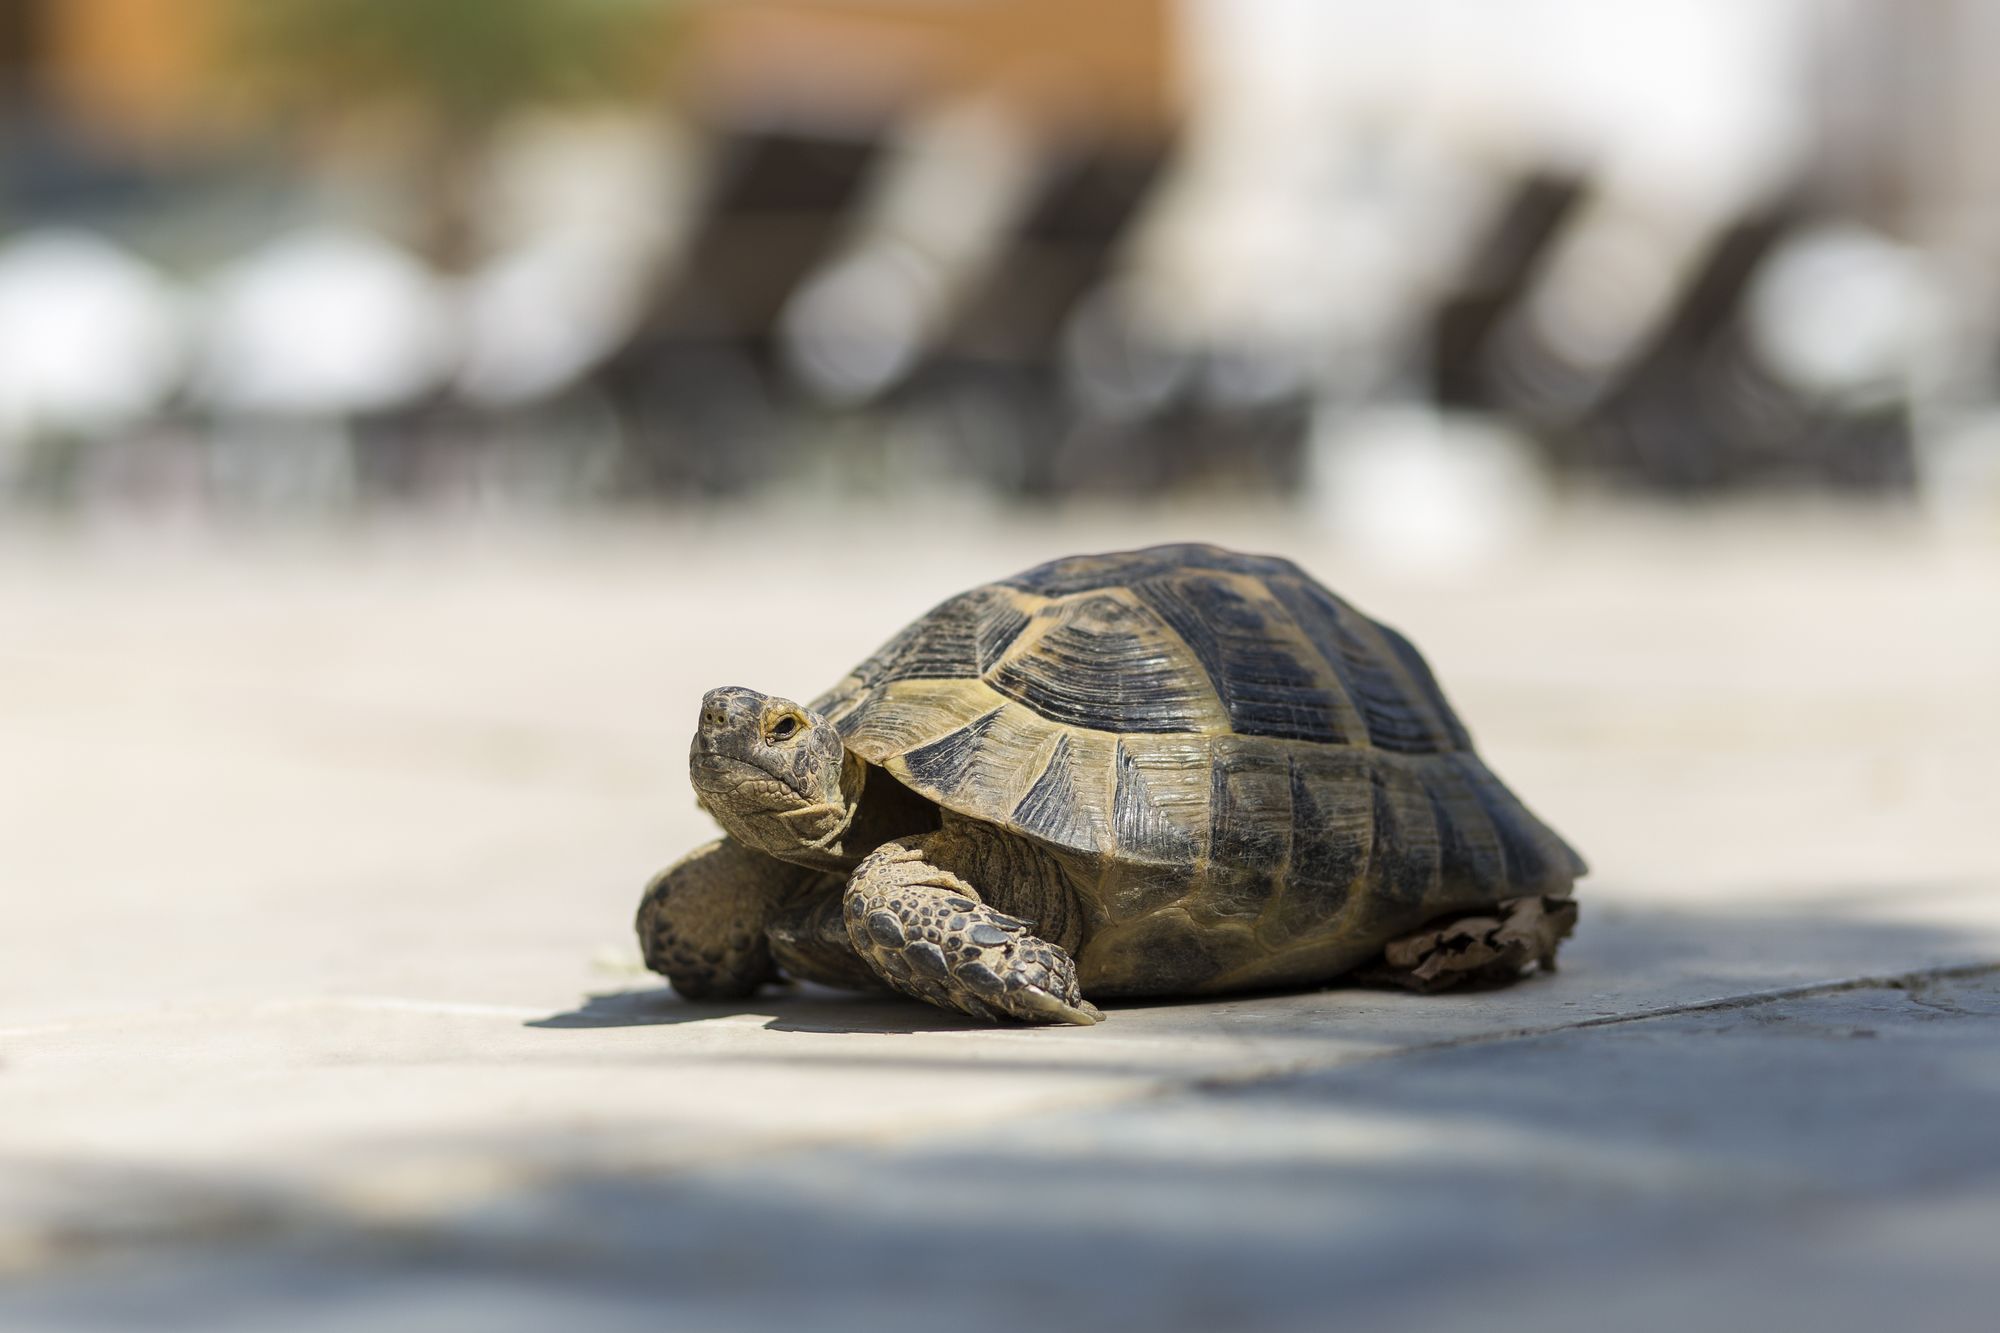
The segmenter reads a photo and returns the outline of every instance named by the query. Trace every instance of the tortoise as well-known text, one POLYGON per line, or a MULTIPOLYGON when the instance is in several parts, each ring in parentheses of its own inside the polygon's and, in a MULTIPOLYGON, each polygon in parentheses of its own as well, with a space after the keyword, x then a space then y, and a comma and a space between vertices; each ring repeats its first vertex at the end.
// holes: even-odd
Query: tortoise
POLYGON ((1088 1024, 1103 1017, 1091 1000, 1321 985, 1350 972, 1424 989, 1549 969, 1576 916, 1570 890, 1586 864, 1488 771, 1420 654, 1402 634, 1363 615, 1289 561, 1195 544, 1060 559, 949 599, 923 615, 809 706, 735 686, 706 694, 689 762, 698 802, 727 831, 654 878, 636 920, 647 964, 687 998, 737 998, 785 977, 845 987, 887 987, 979 1018, 1088 1024))

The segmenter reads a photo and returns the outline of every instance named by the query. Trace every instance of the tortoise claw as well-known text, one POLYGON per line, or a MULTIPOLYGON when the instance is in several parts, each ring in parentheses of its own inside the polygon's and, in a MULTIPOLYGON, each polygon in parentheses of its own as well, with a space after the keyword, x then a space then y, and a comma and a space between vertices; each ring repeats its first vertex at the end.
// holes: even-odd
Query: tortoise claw
POLYGON ((1068 1023, 1079 1026, 1091 1026, 1103 1020, 1103 1012, 1079 996, 1074 1002, 1066 1001, 1038 987, 1023 987, 1011 997, 1012 1017, 1030 1017, 1036 1021, 1068 1023))

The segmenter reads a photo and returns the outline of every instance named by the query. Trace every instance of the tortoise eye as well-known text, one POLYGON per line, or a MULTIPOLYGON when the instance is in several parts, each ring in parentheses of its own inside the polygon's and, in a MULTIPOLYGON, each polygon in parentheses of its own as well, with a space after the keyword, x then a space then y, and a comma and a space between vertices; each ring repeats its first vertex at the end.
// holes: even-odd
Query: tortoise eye
POLYGON ((787 714, 779 718, 768 728, 767 735, 768 739, 774 741, 783 741, 788 739, 798 731, 800 724, 798 718, 794 715, 787 714))

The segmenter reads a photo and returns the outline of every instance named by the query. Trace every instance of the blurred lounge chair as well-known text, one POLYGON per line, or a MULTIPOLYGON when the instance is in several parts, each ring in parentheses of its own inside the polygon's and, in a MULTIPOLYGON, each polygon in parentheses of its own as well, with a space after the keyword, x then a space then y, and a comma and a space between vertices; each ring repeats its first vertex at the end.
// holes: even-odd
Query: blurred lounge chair
MULTIPOLYGON (((1782 346, 1806 335, 1810 314, 1764 319, 1761 339, 1751 300, 1773 261, 1788 252, 1806 219, 1783 199, 1673 233, 1669 250, 1649 256, 1665 281, 1656 298, 1600 288, 1566 292, 1562 300, 1634 304, 1632 310, 1582 312, 1599 337, 1589 346, 1560 347, 1546 324, 1545 285, 1575 280, 1554 259, 1576 228, 1594 226, 1587 181, 1539 172, 1526 178, 1434 319, 1431 342, 1436 396, 1443 407, 1496 413, 1538 435, 1558 465, 1623 486, 1672 494, 1701 494, 1748 487, 1810 486, 1852 490, 1907 490, 1913 479, 1907 383, 1862 394, 1815 381, 1782 346)), ((1865 325, 1876 314, 1865 308, 1821 337, 1862 348, 1880 341, 1865 325)))
POLYGON ((1433 389, 1438 406, 1454 410, 1511 407, 1506 384, 1495 382, 1493 348, 1509 317, 1529 296, 1538 270, 1583 195, 1584 182, 1570 174, 1535 171, 1515 183, 1508 198, 1432 318, 1429 355, 1433 389))
MULTIPOLYGON (((1079 470, 1078 448, 1090 453, 1092 436, 1078 430, 1079 407, 1064 349, 1075 337, 1128 339, 1143 331, 1106 325, 1122 316, 1114 294, 1121 249, 1160 178, 1165 152, 1158 144, 1105 145, 1067 151, 1050 164, 1032 203, 949 318, 930 355, 896 394, 902 405, 952 423, 945 432, 963 454, 963 464, 1006 491, 1027 498, 1046 498, 1071 487, 1079 470), (1094 317, 1099 327, 1086 330, 1078 322, 1094 317)), ((1136 456, 1117 465, 1142 476, 1154 460, 1136 456)))
MULTIPOLYGON (((1758 277, 1802 221, 1794 209, 1781 206, 1744 219, 1721 233, 1648 350, 1582 426, 1581 462, 1617 479, 1670 493, 1697 494, 1729 489, 1811 486, 1852 491, 1908 491, 1915 481, 1908 398, 1902 388, 1865 402, 1825 396, 1772 360, 1753 335, 1747 307, 1758 277)), ((1848 329, 1844 336, 1866 339, 1864 330, 1848 329)))
POLYGON ((648 495, 741 493, 768 477, 783 447, 776 329, 784 303, 847 231, 853 209, 878 156, 874 137, 825 137, 784 128, 726 131, 715 145, 711 190, 680 258, 649 296, 636 333, 595 376, 625 420, 629 451, 627 488, 648 495))

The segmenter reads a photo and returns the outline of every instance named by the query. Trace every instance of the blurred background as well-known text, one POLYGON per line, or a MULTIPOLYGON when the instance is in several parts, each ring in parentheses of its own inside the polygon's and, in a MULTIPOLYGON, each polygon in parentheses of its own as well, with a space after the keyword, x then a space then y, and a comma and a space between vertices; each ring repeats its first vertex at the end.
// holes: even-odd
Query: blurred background
POLYGON ((2000 151, 2000 5, 1986 0, 0 0, 0 1235, 0 1323, 9 1328, 543 1328, 627 1301, 625 1326, 756 1327, 727 1313, 754 1287, 781 1327, 851 1327, 834 1292, 882 1329, 1061 1323, 1061 1291, 1114 1327, 1498 1327, 1735 1327, 1991 1327, 2000 1042, 1936 1036, 1993 997, 1845 996, 1856 981, 2000 960, 2000 151), (1088 1034, 922 1028, 916 1007, 803 990, 690 1006, 643 969, 631 912, 654 872, 716 831, 686 785, 701 692, 731 682, 808 700, 940 598, 1054 557, 1172 539, 1284 554, 1419 644, 1497 772, 1593 863, 1558 980, 1414 1002, 1356 989, 1127 1008, 1088 1034), (1552 1033, 1582 1022, 1605 1041, 1553 1066, 1515 1041, 1459 1050, 1453 1033, 1552 1033), (1301 1070, 1355 1055, 1353 1081, 1253 1090, 1229 1071, 1301 1070), (1859 1007, 1796 1022, 1734 1007, 1806 988, 1859 1007), (1607 1023, 1689 1004, 1699 1048, 1607 1023), (1016 1157, 908 1157, 926 1133, 969 1147, 1008 1130, 1016 1157), (1157 1129, 1164 1079, 1195 1078, 1184 1131, 1157 1129), (1102 1105, 1102 1138, 1043 1132, 1059 1108, 1102 1105), (895 1187, 839 1148, 920 1165, 895 1187))
POLYGON ((1363 542, 1479 552, 1579 496, 1830 496, 1990 529, 2000 511, 2000 164, 1984 142, 2000 101, 1980 54, 2000 38, 2000 12, 1975 0, 1514 0, 425 0, 8 0, 0 9, 0 497, 32 514, 306 519, 364 511, 679 509, 777 496, 937 496, 1035 507, 1084 498, 1269 504, 1363 542))

